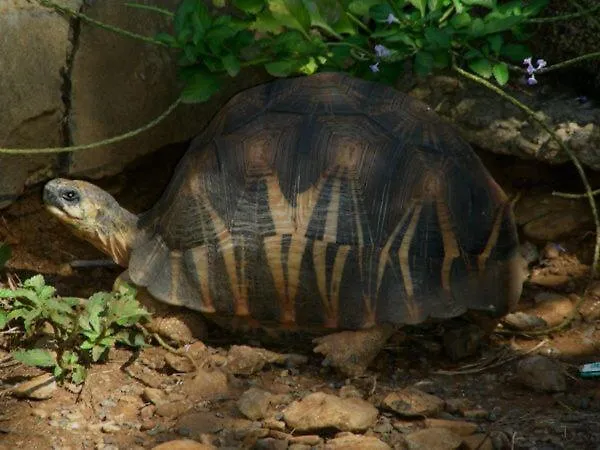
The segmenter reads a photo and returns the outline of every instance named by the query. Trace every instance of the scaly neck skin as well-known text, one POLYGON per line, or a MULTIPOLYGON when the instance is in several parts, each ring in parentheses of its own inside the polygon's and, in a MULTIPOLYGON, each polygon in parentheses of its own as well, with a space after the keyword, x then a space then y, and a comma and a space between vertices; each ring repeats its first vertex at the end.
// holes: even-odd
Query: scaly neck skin
POLYGON ((115 263, 123 267, 128 267, 130 255, 134 244, 139 234, 137 226, 138 217, 120 206, 118 206, 108 214, 104 211, 98 211, 97 222, 95 226, 90 230, 75 230, 76 233, 93 244, 97 248, 111 257, 115 263))

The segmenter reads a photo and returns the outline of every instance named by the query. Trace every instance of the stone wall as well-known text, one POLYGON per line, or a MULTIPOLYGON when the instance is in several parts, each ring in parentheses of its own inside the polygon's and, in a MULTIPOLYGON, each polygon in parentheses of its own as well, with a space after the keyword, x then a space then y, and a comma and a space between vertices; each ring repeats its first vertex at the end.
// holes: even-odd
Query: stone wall
MULTIPOLYGON (((160 47, 118 35, 77 20, 70 19, 27 0, 0 0, 0 103, 3 107, 0 116, 0 148, 33 148, 85 144, 102 140, 142 126, 159 115, 177 98, 179 90, 175 72, 176 68, 167 51, 160 47)), ((158 126, 134 138, 106 147, 48 156, 28 155, 0 155, 0 208, 6 206, 22 193, 24 187, 57 175, 95 178, 116 173, 135 158, 167 144, 188 139, 197 134, 226 100, 236 92, 266 80, 264 75, 245 74, 238 77, 210 102, 200 105, 182 105, 158 126)), ((142 35, 151 36, 167 26, 164 16, 124 6, 124 2, 61 0, 59 4, 76 9, 95 19, 142 35)), ((172 10, 176 8, 179 0, 153 0, 146 3, 172 10)))

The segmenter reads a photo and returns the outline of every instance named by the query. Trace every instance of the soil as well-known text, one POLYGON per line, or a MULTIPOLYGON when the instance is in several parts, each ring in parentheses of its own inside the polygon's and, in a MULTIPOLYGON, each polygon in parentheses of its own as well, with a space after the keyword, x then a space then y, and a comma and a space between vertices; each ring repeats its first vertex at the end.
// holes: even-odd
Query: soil
MULTIPOLYGON (((437 328, 410 328, 402 339, 392 339, 364 377, 348 379, 320 364, 322 359, 303 343, 284 343, 267 348, 280 353, 299 353, 309 358, 306 364, 268 365, 249 374, 228 374, 227 389, 208 392, 205 400, 187 398, 182 390, 192 375, 163 364, 168 351, 155 345, 137 354, 122 348, 113 349, 107 362, 92 367, 82 391, 72 386, 59 386, 50 400, 28 400, 0 394, 0 450, 26 446, 32 449, 147 449, 169 440, 189 438, 221 448, 288 448, 290 435, 299 435, 278 419, 276 425, 244 418, 236 405, 239 396, 252 386, 297 399, 316 391, 339 395, 353 386, 360 395, 380 409, 377 424, 359 433, 375 437, 395 448, 408 448, 404 435, 423 424, 422 418, 405 419, 380 405, 388 393, 412 385, 446 400, 446 410, 439 417, 467 420, 478 424, 480 434, 493 437, 494 448, 534 449, 600 449, 600 378, 583 379, 577 372, 581 363, 600 361, 600 313, 593 308, 599 301, 594 290, 582 299, 578 296, 587 280, 582 264, 589 264, 594 238, 589 229, 580 229, 560 241, 557 254, 533 262, 531 269, 539 278, 561 276, 559 283, 527 283, 519 309, 527 310, 541 291, 575 296, 577 306, 585 306, 593 313, 577 315, 570 325, 547 335, 531 336, 495 333, 478 354, 458 362, 446 357, 437 328), (517 364, 526 350, 553 357, 568 376, 565 392, 538 392, 518 381, 517 364), (147 400, 149 386, 186 407, 161 412, 147 400), (505 362, 490 368, 482 368, 483 361, 493 357, 505 362), (468 364, 476 364, 474 373, 456 374, 468 364), (147 376, 136 376, 130 369, 137 364, 147 376), (458 402, 467 406, 454 410, 448 406, 458 402)), ((64 295, 88 296, 98 290, 109 290, 121 269, 116 267, 72 268, 71 261, 105 259, 103 255, 86 243, 72 237, 41 205, 40 185, 24 194, 20 201, 0 213, 0 240, 10 243, 14 253, 2 281, 10 277, 25 278, 39 272, 64 295)), ((120 176, 98 182, 115 194, 124 206, 138 213, 153 203, 160 194, 185 146, 173 147, 144 159, 120 176)), ((556 180, 576 180, 569 167, 549 168, 531 163, 484 155, 484 160, 508 193, 558 189, 577 190, 579 183, 556 184, 556 180)), ((205 341, 212 359, 225 358, 231 345, 244 344, 259 348, 261 344, 213 327, 205 341)), ((10 348, 0 346, 0 390, 44 372, 3 360, 10 348)), ((321 446, 335 435, 335 430, 327 429, 312 433, 321 446)), ((536 248, 543 249, 545 242, 536 242, 536 248)))

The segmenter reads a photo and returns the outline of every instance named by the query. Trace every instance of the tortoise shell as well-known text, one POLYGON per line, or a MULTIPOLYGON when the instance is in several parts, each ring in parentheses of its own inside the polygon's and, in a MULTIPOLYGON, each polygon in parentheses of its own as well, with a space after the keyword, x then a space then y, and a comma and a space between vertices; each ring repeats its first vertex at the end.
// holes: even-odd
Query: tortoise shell
POLYGON ((503 315, 520 294, 521 282, 516 265, 517 236, 510 203, 467 143, 446 123, 423 104, 387 86, 332 72, 305 77, 279 80, 247 90, 233 97, 189 148, 159 202, 139 219, 141 236, 132 253, 129 268, 131 279, 163 302, 184 306, 216 317, 241 316, 266 324, 325 329, 358 329, 383 323, 414 324, 430 318, 449 318, 473 309, 503 315))

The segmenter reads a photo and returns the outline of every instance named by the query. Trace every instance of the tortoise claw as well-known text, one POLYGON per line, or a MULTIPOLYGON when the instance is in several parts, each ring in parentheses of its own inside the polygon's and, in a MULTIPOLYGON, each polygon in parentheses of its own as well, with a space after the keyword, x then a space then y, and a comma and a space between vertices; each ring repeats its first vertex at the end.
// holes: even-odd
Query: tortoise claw
POLYGON ((373 328, 364 330, 352 331, 344 331, 316 338, 312 341, 316 345, 313 351, 325 355, 322 365, 334 367, 347 376, 360 376, 365 372, 368 366, 374 359, 383 347, 395 329, 390 326, 380 326, 373 328))

